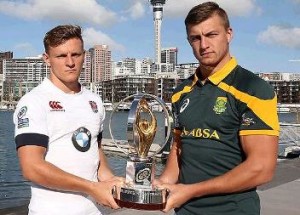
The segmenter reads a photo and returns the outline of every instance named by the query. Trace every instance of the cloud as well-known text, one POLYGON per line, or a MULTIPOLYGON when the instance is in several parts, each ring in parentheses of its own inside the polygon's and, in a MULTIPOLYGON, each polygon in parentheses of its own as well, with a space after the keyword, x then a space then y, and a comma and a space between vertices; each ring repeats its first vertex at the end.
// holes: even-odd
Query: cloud
POLYGON ((87 28, 83 30, 83 38, 85 42, 85 48, 88 49, 94 46, 95 45, 102 45, 104 44, 109 46, 110 50, 117 51, 121 51, 121 52, 125 51, 125 47, 115 41, 107 35, 104 33, 100 31, 97 31, 93 28, 87 28))
POLYGON ((144 16, 145 12, 145 8, 143 3, 139 1, 135 1, 130 7, 127 11, 132 19, 137 19, 144 16))
MULTIPOLYGON (((229 15, 234 16, 248 16, 254 13, 255 14, 260 14, 262 9, 258 7, 255 0, 239 0, 238 3, 236 1, 228 0, 215 0, 220 6, 226 10, 229 15)), ((205 0, 188 0, 180 1, 170 0, 166 2, 165 7, 164 14, 169 17, 185 17, 190 9, 195 6, 201 3, 205 2, 205 0)))
POLYGON ((18 17, 22 19, 29 20, 42 20, 40 19, 48 20, 46 19, 72 22, 87 23, 96 25, 109 26, 117 21, 117 17, 116 13, 107 9, 101 5, 95 0, 53 0, 49 1, 41 0, 20 0, 14 1, 2 0, 0 3, 0 13, 4 13, 8 15, 18 17))
POLYGON ((22 53, 22 56, 33 56, 38 54, 42 54, 40 53, 36 50, 32 44, 28 43, 20 43, 16 45, 15 44, 14 50, 20 53, 22 53))
POLYGON ((275 26, 274 26, 270 26, 264 31, 259 33, 258 36, 258 41, 263 43, 275 45, 279 45, 285 47, 297 49, 300 49, 300 39, 299 41, 300 35, 300 28, 298 27, 275 26))

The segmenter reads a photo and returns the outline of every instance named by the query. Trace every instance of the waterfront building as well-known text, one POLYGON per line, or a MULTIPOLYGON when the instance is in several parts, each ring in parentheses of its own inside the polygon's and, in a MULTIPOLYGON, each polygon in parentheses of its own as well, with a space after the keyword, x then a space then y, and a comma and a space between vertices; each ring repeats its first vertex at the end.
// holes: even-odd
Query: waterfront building
POLYGON ((102 87, 102 100, 107 101, 114 103, 118 102, 127 97, 138 92, 143 93, 147 93, 155 95, 162 99, 166 102, 171 102, 171 95, 175 87, 180 83, 179 79, 175 79, 171 77, 155 77, 140 75, 129 76, 117 78, 112 80, 102 82, 103 86, 102 87))
POLYGON ((87 63, 85 65, 86 73, 92 74, 91 75, 90 82, 96 83, 112 79, 112 75, 111 56, 111 52, 108 45, 96 45, 88 50, 86 55, 86 59, 85 59, 87 63))
POLYGON ((128 76, 141 75, 154 76, 155 73, 151 74, 151 66, 153 63, 150 59, 146 58, 141 60, 139 60, 135 58, 126 58, 121 61, 115 62, 112 63, 112 79, 120 78, 123 77, 128 76))
POLYGON ((139 68, 136 66, 139 65, 139 64, 135 58, 126 58, 121 61, 115 62, 113 62, 113 66, 114 70, 113 72, 112 79, 113 79, 130 75, 135 75, 139 68))
POLYGON ((151 72, 151 66, 153 63, 153 61, 149 58, 144 58, 143 60, 142 58, 141 67, 141 74, 150 74, 151 72))
POLYGON ((8 60, 13 58, 13 52, 9 51, 5 52, 0 52, 0 106, 2 106, 3 94, 4 81, 3 68, 3 60, 8 60))
POLYGON ((281 73, 277 72, 273 72, 269 73, 258 73, 258 76, 263 79, 267 81, 272 80, 282 80, 282 78, 281 73))
POLYGON ((0 74, 3 74, 3 60, 8 60, 13 58, 13 52, 9 51, 5 52, 0 52, 0 74))
POLYGON ((300 80, 300 73, 281 73, 282 77, 282 80, 287 81, 293 81, 300 80))
POLYGON ((176 47, 172 47, 168 48, 163 48, 161 51, 161 72, 172 72, 174 71, 177 64, 177 60, 178 50, 176 47))
POLYGON ((125 66, 124 65, 122 61, 117 61, 119 62, 113 62, 112 65, 113 63, 112 69, 113 67, 113 72, 112 79, 128 76, 132 75, 134 74, 132 70, 133 69, 128 68, 125 66))
POLYGON ((300 73, 296 73, 278 72, 273 72, 269 73, 259 73, 258 76, 267 81, 272 80, 278 80, 287 81, 300 80, 300 73))
POLYGON ((276 93, 277 93, 278 103, 289 104, 300 103, 300 80, 284 81, 286 80, 269 80, 268 82, 273 86, 276 93))
POLYGON ((116 78, 112 80, 104 81, 103 82, 103 90, 102 95, 103 95, 102 99, 105 101, 110 101, 113 103, 118 102, 127 97, 138 92, 144 92, 152 94, 155 94, 155 79, 152 77, 145 77, 141 75, 130 76, 124 77, 116 78))
POLYGON ((85 60, 83 66, 84 69, 83 70, 81 73, 79 80, 82 83, 91 83, 92 81, 92 56, 90 51, 86 51, 85 54, 85 60))
POLYGON ((186 79, 195 73, 195 72, 199 65, 199 63, 187 63, 183 64, 180 64, 175 67, 175 71, 177 74, 179 78, 180 79, 186 79))
POLYGON ((39 58, 27 58, 25 59, 17 59, 3 60, 3 90, 2 97, 4 102, 9 102, 18 101, 20 97, 21 97, 39 84, 49 73, 49 69, 46 63, 44 63, 43 59, 39 58))
POLYGON ((179 79, 171 78, 159 78, 155 79, 155 93, 153 93, 164 101, 168 103, 171 103, 171 98, 173 91, 181 81, 179 79))

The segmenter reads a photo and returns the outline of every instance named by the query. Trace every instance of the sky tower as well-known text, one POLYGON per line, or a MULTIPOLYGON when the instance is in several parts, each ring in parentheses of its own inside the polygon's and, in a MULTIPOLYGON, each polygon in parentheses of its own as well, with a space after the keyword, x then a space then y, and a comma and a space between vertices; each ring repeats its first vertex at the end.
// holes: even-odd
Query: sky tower
POLYGON ((155 49, 155 60, 156 64, 160 65, 161 63, 161 26, 163 15, 163 5, 165 4, 166 0, 149 0, 149 1, 153 7, 153 13, 154 27, 154 31, 155 49))

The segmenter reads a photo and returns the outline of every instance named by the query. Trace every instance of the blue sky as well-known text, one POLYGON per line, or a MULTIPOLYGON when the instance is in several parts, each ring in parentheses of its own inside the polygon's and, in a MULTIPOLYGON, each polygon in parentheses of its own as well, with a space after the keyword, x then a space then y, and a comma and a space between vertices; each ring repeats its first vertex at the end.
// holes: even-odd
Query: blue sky
MULTIPOLYGON (((154 58, 154 44, 152 8, 147 0, 53 0, 49 1, 43 0, 0 0, 0 51, 13 51, 15 58, 31 57, 40 55, 43 51, 42 41, 45 33, 53 27, 59 24, 78 24, 82 26, 86 50, 97 44, 108 44, 112 52, 113 60, 117 61, 127 57, 133 57, 139 59, 146 57, 154 58)), ((219 5, 228 11, 234 34, 234 38, 231 44, 231 54, 237 58, 240 65, 254 72, 289 72, 300 73, 300 0, 218 0, 219 5)), ((164 17, 162 25, 162 47, 178 47, 178 63, 196 62, 186 38, 184 20, 187 13, 193 6, 204 1, 198 0, 167 0, 164 9, 164 17)))

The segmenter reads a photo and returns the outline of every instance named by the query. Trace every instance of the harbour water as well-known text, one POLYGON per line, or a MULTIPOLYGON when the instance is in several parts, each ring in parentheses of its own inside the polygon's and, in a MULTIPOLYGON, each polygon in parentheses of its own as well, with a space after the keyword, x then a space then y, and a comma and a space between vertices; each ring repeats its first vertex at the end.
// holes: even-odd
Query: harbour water
MULTIPOLYGON (((12 119, 13 115, 13 111, 0 111, 0 209, 20 206, 28 203, 30 196, 30 183, 24 180, 21 174, 18 160, 14 140, 14 127, 12 119)), ((128 112, 115 112, 111 118, 112 132, 115 139, 126 140, 126 135, 128 112)), ((125 169, 126 161, 125 157, 115 154, 107 154, 108 161, 115 174, 121 176, 125 176, 125 169)), ((164 131, 163 113, 156 113, 158 124, 158 131, 154 141, 159 141, 163 139, 164 131)), ((104 138, 111 138, 109 130, 110 112, 107 112, 103 135, 104 138)), ((158 163, 156 173, 159 175, 164 164, 158 163)))
MULTIPOLYGON (((14 126, 12 120, 13 111, 0 111, 0 209, 14 207, 26 204, 30 197, 30 184, 22 178, 20 170, 14 142, 14 126)), ((119 112, 114 114, 111 119, 112 131, 115 139, 126 139, 126 123, 128 112, 119 112)), ((124 176, 125 172, 124 169, 126 162, 125 158, 119 155, 113 154, 106 154, 110 165, 116 175, 124 176)), ((279 115, 281 122, 286 122, 295 123, 297 118, 295 113, 285 113, 279 115)), ((109 127, 110 113, 108 112, 105 123, 103 138, 110 138, 109 127)), ((158 131, 156 141, 158 141, 163 138, 164 132, 164 126, 158 126, 158 131)), ((157 113, 159 125, 163 123, 163 116, 161 113, 157 113)), ((163 164, 157 164, 157 174, 160 174, 161 169, 163 168, 163 164)))

